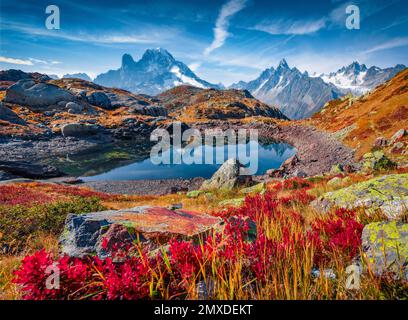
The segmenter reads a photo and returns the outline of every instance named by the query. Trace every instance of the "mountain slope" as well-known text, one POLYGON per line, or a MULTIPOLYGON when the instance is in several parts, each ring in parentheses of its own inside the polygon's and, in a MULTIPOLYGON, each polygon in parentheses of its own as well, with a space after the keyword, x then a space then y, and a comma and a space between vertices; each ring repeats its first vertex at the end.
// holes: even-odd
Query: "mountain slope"
POLYGON ((198 120, 221 119, 240 119, 255 116, 260 116, 281 119, 287 119, 287 117, 277 108, 268 105, 256 99, 246 90, 241 90, 231 89, 227 90, 205 89, 201 89, 189 86, 180 86, 169 90, 155 97, 169 111, 170 115, 182 121, 189 122, 193 122, 198 120))
POLYGON ((282 60, 276 69, 272 68, 264 70, 257 79, 249 82, 240 82, 231 86, 232 88, 249 90, 257 99, 269 104, 277 105, 281 111, 291 119, 300 119, 308 117, 322 108, 327 101, 338 98, 341 94, 339 90, 330 84, 325 83, 322 79, 315 77, 310 77, 307 72, 302 73, 296 68, 290 68, 285 60, 282 60))
POLYGON ((376 138, 380 137, 391 138, 396 131, 408 128, 408 69, 405 69, 393 78, 366 95, 358 98, 347 97, 332 101, 310 119, 304 121, 326 131, 333 133, 345 143, 355 149, 358 157, 369 151, 373 146, 376 138))
POLYGON ((352 62, 349 66, 341 68, 336 72, 319 76, 327 83, 331 83, 346 93, 350 92, 355 95, 361 95, 390 79, 396 75, 399 72, 406 68, 405 66, 400 64, 393 67, 383 69, 373 66, 369 68, 364 64, 360 64, 357 62, 352 62))
POLYGON ((155 95, 176 86, 186 84, 201 88, 218 88, 218 85, 212 84, 201 79, 196 75, 183 63, 174 59, 174 58, 166 49, 159 48, 157 49, 151 49, 147 50, 139 61, 135 62, 130 54, 124 54, 122 58, 122 66, 117 70, 111 70, 105 73, 98 75, 94 81, 96 83, 104 86, 121 88, 136 93, 142 93, 151 95, 155 95))

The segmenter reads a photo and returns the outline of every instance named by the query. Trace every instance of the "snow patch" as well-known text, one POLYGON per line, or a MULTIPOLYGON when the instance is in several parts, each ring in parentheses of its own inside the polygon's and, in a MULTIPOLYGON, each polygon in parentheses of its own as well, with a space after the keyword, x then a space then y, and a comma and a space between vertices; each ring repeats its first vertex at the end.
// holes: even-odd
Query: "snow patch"
POLYGON ((172 73, 180 80, 174 82, 175 85, 188 84, 189 84, 196 87, 203 88, 204 88, 204 85, 203 85, 194 79, 183 74, 178 66, 173 66, 170 71, 172 73), (178 83, 180 84, 175 84, 178 83))

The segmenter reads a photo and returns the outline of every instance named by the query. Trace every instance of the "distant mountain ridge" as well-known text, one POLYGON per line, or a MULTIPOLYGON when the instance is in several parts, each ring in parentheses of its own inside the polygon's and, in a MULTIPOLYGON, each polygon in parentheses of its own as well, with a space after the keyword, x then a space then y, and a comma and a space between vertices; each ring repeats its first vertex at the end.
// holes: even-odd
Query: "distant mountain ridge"
POLYGON ((63 75, 62 79, 63 78, 76 78, 87 81, 92 81, 92 79, 85 73, 76 73, 72 74, 67 74, 63 75))
POLYGON ((392 78, 399 72, 405 69, 406 65, 399 64, 393 67, 383 69, 373 66, 369 68, 364 64, 360 64, 355 61, 346 67, 343 67, 337 71, 329 74, 324 74, 320 76, 326 83, 331 83, 346 93, 350 92, 356 95, 361 95, 373 89, 377 86, 392 78))
POLYGON ((278 106, 281 111, 291 119, 298 119, 305 118, 320 110, 326 102, 339 97, 342 93, 334 86, 324 82, 321 78, 315 77, 310 77, 307 72, 302 73, 296 68, 290 68, 285 59, 282 59, 276 69, 272 67, 263 71, 259 77, 253 81, 247 82, 242 81, 232 85, 231 88, 241 89, 245 89, 249 91, 258 99, 266 103, 278 106))
POLYGON ((348 66, 340 69, 336 72, 328 74, 310 76, 308 72, 301 72, 296 68, 290 68, 285 59, 283 58, 276 69, 272 67, 263 71, 257 79, 247 82, 241 81, 230 86, 230 88, 245 89, 249 91, 258 99, 266 103, 278 106, 281 111, 291 119, 300 119, 309 117, 319 110, 329 101, 350 93, 357 95, 363 94, 395 76, 399 72, 407 68, 403 65, 397 65, 394 67, 383 69, 374 66, 369 68, 365 65, 354 62, 348 66))
POLYGON ((136 93, 142 93, 151 95, 155 95, 172 88, 176 86, 187 84, 201 88, 220 88, 219 85, 213 84, 201 79, 190 70, 187 65, 177 60, 165 49, 160 48, 156 49, 147 49, 139 61, 135 61, 130 54, 123 54, 121 67, 116 70, 111 70, 105 73, 99 75, 95 78, 94 82, 101 85, 121 88, 136 93))

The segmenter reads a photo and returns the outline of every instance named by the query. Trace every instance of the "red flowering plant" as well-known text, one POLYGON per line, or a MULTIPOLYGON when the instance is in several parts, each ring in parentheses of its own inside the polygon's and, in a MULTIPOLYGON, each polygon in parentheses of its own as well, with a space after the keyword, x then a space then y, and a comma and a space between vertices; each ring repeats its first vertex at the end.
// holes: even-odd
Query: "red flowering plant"
POLYGON ((364 225, 356 220, 356 212, 340 208, 324 219, 316 219, 312 224, 314 239, 318 239, 318 246, 319 250, 316 255, 315 258, 316 263, 328 261, 333 254, 339 254, 347 259, 351 259, 357 255, 361 246, 361 236, 364 225))
MULTIPOLYGON (((299 199, 278 199, 275 192, 267 192, 263 195, 247 196, 243 204, 237 208, 230 208, 215 214, 224 218, 225 226, 221 232, 216 232, 205 238, 187 241, 173 239, 169 241, 167 248, 150 254, 141 246, 137 246, 137 256, 121 255, 121 259, 115 262, 115 257, 102 260, 96 256, 83 259, 64 257, 53 260, 50 255, 42 251, 25 258, 16 274, 15 282, 21 286, 26 299, 137 299, 154 298, 169 299, 191 297, 198 281, 212 279, 220 298, 246 297, 255 291, 264 296, 266 288, 272 284, 274 289, 269 297, 281 297, 281 288, 297 288, 301 277, 310 277, 310 272, 313 267, 325 263, 337 253, 349 259, 356 255, 361 245, 360 239, 363 226, 356 219, 354 212, 340 209, 323 219, 319 218, 308 224, 300 213, 288 208, 287 204, 299 199), (61 276, 61 289, 54 291, 47 290, 44 284, 46 279, 45 269, 55 262, 59 265, 61 276)), ((290 291, 284 291, 289 298, 290 291)), ((299 287, 305 285, 307 279, 299 287)))

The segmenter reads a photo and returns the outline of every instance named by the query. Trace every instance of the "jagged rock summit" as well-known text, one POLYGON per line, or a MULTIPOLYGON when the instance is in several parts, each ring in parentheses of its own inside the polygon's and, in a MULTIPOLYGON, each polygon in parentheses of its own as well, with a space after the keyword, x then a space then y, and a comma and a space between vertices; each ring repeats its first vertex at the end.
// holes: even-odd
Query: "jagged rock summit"
POLYGON ((245 89, 251 92, 253 96, 262 101, 269 104, 278 106, 281 111, 287 116, 292 119, 298 119, 305 118, 320 110, 327 101, 337 98, 340 94, 339 90, 332 85, 325 83, 322 79, 310 77, 307 73, 302 73, 296 68, 290 68, 286 60, 282 59, 276 69, 272 67, 263 71, 257 79, 249 82, 240 82, 231 86, 238 89, 245 89))
POLYGON ((172 88, 181 85, 186 84, 201 88, 219 88, 219 85, 209 83, 201 79, 190 70, 187 65, 177 60, 166 50, 162 48, 155 49, 147 49, 139 61, 135 61, 129 53, 122 56, 122 63, 120 68, 116 70, 111 70, 105 73, 98 75, 95 79, 95 83, 111 87, 115 87, 131 91, 135 93, 142 93, 151 95, 155 95, 172 88))

